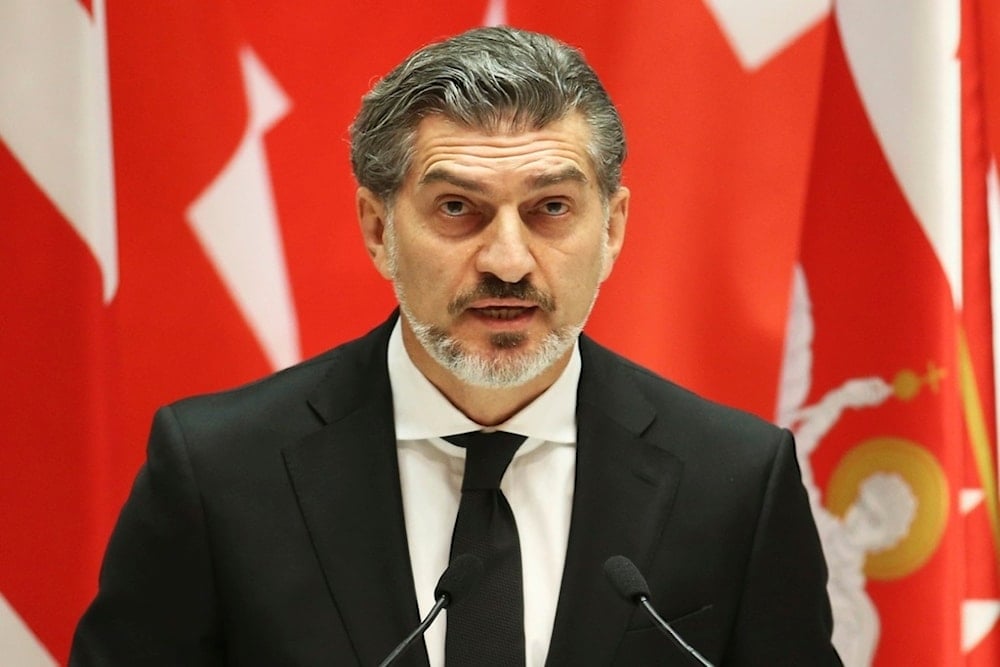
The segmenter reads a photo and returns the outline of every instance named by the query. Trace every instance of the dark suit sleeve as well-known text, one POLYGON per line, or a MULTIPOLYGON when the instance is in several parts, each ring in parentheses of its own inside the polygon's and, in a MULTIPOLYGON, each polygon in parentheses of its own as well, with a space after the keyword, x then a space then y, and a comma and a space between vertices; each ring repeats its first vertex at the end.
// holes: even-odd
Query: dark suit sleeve
POLYGON ((147 462, 140 471, 112 535, 101 570, 98 594, 80 621, 73 642, 69 664, 73 667, 138 665, 149 667, 160 665, 195 667, 224 664, 205 521, 194 474, 185 448, 184 435, 170 407, 157 412, 150 437, 147 462))
POLYGON ((796 458, 792 435, 785 431, 772 467, 756 529, 743 592, 733 636, 726 654, 725 665, 808 665, 815 667, 842 664, 831 644, 832 616, 826 590, 827 568, 796 458))

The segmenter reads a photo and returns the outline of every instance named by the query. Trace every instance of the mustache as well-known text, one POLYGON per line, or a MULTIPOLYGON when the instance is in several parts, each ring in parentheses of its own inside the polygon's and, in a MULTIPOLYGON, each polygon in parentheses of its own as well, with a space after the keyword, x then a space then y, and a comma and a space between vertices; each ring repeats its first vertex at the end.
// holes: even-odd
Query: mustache
POLYGON ((503 299, 515 299, 531 302, 544 311, 552 313, 555 309, 555 300, 551 295, 537 288, 525 279, 514 283, 506 282, 491 274, 487 274, 480 281, 478 285, 471 290, 456 297, 448 306, 449 314, 456 315, 465 310, 469 305, 477 300, 490 298, 503 299))

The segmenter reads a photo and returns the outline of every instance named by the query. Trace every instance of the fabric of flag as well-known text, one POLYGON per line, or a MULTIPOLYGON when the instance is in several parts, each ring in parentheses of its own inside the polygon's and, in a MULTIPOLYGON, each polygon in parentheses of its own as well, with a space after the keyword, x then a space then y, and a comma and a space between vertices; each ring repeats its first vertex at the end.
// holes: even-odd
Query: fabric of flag
POLYGON ((830 565, 837 643, 847 665, 1000 665, 997 468, 990 245, 998 215, 997 158, 1000 153, 1000 1, 814 0, 461 1, 189 0, 153 4, 120 0, 6 0, 0 4, 0 510, 0 663, 39 666, 64 662, 75 622, 95 590, 100 556, 138 466, 153 410, 168 401, 249 381, 365 332, 394 306, 392 291, 370 266, 355 223, 346 129, 371 82, 420 45, 478 25, 504 23, 549 33, 580 47, 602 77, 625 118, 630 150, 624 177, 633 194, 626 247, 588 325, 589 334, 683 385, 792 427, 830 565))
POLYGON ((988 271, 971 261, 978 251, 986 261, 985 216, 970 215, 978 202, 962 198, 963 179, 986 181, 986 170, 972 174, 962 152, 963 121, 979 101, 971 94, 962 95, 962 78, 979 75, 975 45, 979 27, 957 3, 889 3, 837 2, 829 25, 800 248, 793 286, 777 420, 793 429, 831 572, 830 593, 835 615, 835 641, 847 665, 994 665, 1000 658, 995 426, 990 320, 988 271), (934 630, 913 632, 914 625, 934 630))

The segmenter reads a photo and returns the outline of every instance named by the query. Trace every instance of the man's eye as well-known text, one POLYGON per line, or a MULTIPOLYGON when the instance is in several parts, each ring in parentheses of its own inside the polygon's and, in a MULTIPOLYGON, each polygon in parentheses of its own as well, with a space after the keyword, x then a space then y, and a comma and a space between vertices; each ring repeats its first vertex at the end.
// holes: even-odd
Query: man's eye
POLYGON ((459 200, 449 200, 442 203, 441 209, 446 215, 453 216, 459 216, 468 214, 470 211, 468 204, 466 202, 459 200))
POLYGON ((559 200, 550 201, 544 202, 541 207, 542 212, 548 215, 561 215, 567 213, 569 210, 567 203, 559 200))

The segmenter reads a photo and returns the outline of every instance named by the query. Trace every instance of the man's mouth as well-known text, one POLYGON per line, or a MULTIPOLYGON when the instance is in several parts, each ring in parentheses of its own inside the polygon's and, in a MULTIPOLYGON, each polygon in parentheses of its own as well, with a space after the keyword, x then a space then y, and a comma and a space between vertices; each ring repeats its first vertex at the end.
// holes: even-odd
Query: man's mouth
POLYGON ((534 307, 520 306, 516 307, 513 306, 509 307, 492 307, 472 308, 471 310, 480 317, 499 320, 512 320, 527 314, 536 308, 534 307))
POLYGON ((551 313, 555 311, 555 302, 552 296, 537 288, 525 279, 516 283, 505 283, 492 274, 485 274, 479 284, 469 291, 458 296, 448 305, 448 312, 455 317, 464 312, 471 312, 482 317, 499 321, 532 315, 532 311, 539 309, 544 312, 551 313))

